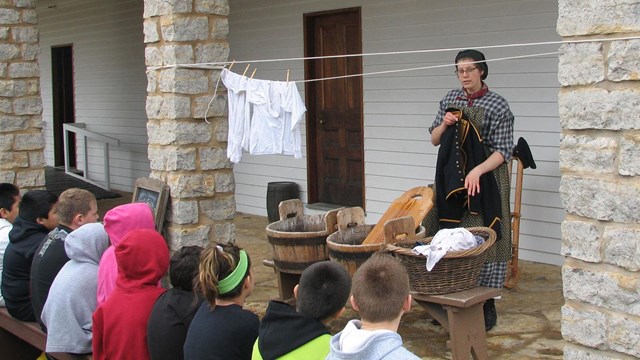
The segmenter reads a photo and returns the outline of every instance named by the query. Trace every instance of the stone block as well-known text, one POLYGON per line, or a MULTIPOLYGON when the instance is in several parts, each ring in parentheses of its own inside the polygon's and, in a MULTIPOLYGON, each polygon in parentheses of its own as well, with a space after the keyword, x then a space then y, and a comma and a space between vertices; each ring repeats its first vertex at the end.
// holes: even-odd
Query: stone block
POLYGON ((562 269, 562 274, 564 293, 565 299, 575 300, 584 303, 625 313, 636 316, 640 316, 640 304, 637 299, 640 297, 640 278, 636 272, 631 272, 604 266, 596 266, 588 268, 581 268, 565 265, 562 269))
POLYGON ((166 183, 170 186, 170 190, 173 198, 177 199, 181 199, 199 197, 213 197, 215 194, 215 181, 213 174, 195 173, 190 173, 186 174, 180 173, 171 173, 167 175, 166 183))
POLYGON ((5 151, 12 150, 14 141, 14 135, 10 134, 0 134, 0 151, 5 151))
POLYGON ((199 94, 208 92, 209 88, 209 84, 208 79, 204 70, 188 69, 174 69, 161 70, 159 77, 159 87, 161 92, 169 93, 192 94, 199 94))
POLYGON ((28 8, 32 9, 36 7, 36 0, 14 0, 14 3, 15 7, 20 8, 28 8))
POLYGON ((193 7, 193 0, 149 0, 144 2, 144 9, 143 16, 145 19, 150 17, 157 16, 191 12, 193 7))
POLYGON ((227 142, 228 140, 228 120, 225 116, 225 118, 215 118, 213 122, 215 131, 214 129, 215 140, 220 143, 227 142))
POLYGON ((0 61, 7 61, 16 59, 20 57, 20 50, 19 46, 12 44, 8 44, 4 43, 6 44, 0 44, 0 61))
POLYGON ((38 97, 24 97, 18 98, 13 101, 13 110, 16 115, 37 115, 42 113, 42 104, 41 99, 38 95, 38 97))
POLYGON ((603 81, 605 77, 605 63, 602 43, 577 43, 575 44, 565 44, 561 46, 560 51, 558 71, 558 80, 562 86, 566 86, 592 84, 603 81))
POLYGON ((14 150, 36 150, 43 149, 45 144, 44 139, 42 132, 35 132, 37 133, 16 134, 15 137, 14 150))
POLYGON ((588 262, 601 262, 602 240, 596 223, 581 221, 572 221, 566 220, 561 224, 562 242, 561 255, 568 256, 588 262))
POLYGON ((609 353, 590 348, 577 346, 577 345, 570 344, 565 346, 563 350, 564 359, 570 359, 593 360, 620 360, 620 354, 614 353, 609 352, 609 353))
POLYGON ((226 0, 195 0, 195 11, 199 13, 221 15, 229 15, 229 2, 226 0))
POLYGON ((37 11, 34 9, 23 9, 22 12, 21 16, 22 18, 22 22, 26 24, 37 24, 37 11))
MULTIPOLYGON (((196 119, 204 119, 206 114, 206 118, 210 121, 211 118, 224 116, 226 115, 227 105, 226 96, 221 94, 217 94, 215 99, 213 99, 213 95, 199 96, 195 98, 194 103, 192 117, 196 119)), ((218 93, 221 91, 218 89, 218 93)))
POLYGON ((147 96, 146 103, 146 112, 149 119, 160 119, 164 120, 171 119, 189 118, 191 114, 191 102, 189 97, 183 96, 147 96))
POLYGON ((152 170, 165 171, 195 170, 196 166, 195 162, 196 154, 195 148, 187 148, 171 146, 164 146, 160 147, 154 146, 149 146, 148 151, 148 155, 150 162, 150 166, 152 170))
POLYGON ((7 27, 0 27, 0 40, 5 40, 9 38, 9 28, 7 27))
POLYGON ((29 166, 32 168, 37 168, 46 166, 45 162, 44 153, 41 149, 40 151, 30 151, 28 154, 29 162, 29 166))
POLYGON ((586 129, 617 130, 640 129, 640 90, 632 88, 621 90, 608 90, 593 88, 581 88, 576 90, 566 91, 560 91, 558 101, 560 120, 562 128, 571 130, 586 129))
POLYGON ((616 171, 615 163, 618 151, 618 144, 616 139, 612 137, 601 137, 582 135, 565 135, 561 137, 559 156, 559 163, 561 171, 566 171, 596 173, 612 173, 616 171))
POLYGON ((640 175, 640 134, 626 134, 621 138, 620 145, 620 157, 618 165, 618 174, 625 176, 636 176, 640 175))
POLYGON ((200 43, 196 45, 196 63, 217 62, 222 62, 227 61, 229 54, 229 47, 227 43, 200 43))
POLYGON ((0 116, 0 133, 4 133, 22 130, 28 128, 29 122, 27 117, 3 115, 4 116, 0 116))
POLYGON ((614 314, 609 320, 610 325, 608 334, 609 346, 612 350, 632 356, 636 358, 640 358, 640 319, 618 314, 614 314))
POLYGON ((159 124, 154 124, 148 123, 147 127, 147 131, 149 138, 149 144, 160 145, 176 145, 199 144, 208 143, 211 138, 211 132, 210 125, 205 123, 182 122, 166 121, 159 124))
POLYGON ((163 62, 165 65, 186 64, 191 64, 194 62, 194 58, 193 49, 191 45, 183 45, 170 44, 161 46, 160 50, 162 55, 163 62))
POLYGON ((198 222, 199 213, 198 210, 198 204, 196 200, 186 200, 172 199, 169 206, 167 220, 172 223, 184 225, 185 224, 194 224, 198 222))
POLYGON ((607 320, 606 315, 599 311, 579 309, 568 305, 564 305, 561 310, 562 316, 562 324, 561 331, 562 335, 565 340, 594 348, 603 349, 607 349, 606 338, 606 324, 607 320))
POLYGON ((229 35, 229 27, 228 18, 224 17, 225 18, 217 18, 213 19, 212 34, 212 38, 219 40, 224 40, 228 39, 229 35))
POLYGON ((0 8, 0 25, 5 25, 16 24, 20 23, 20 13, 18 10, 7 8, 0 8))
POLYGON ((603 260, 608 263, 618 266, 630 271, 640 271, 640 229, 636 228, 629 228, 613 226, 606 227, 603 235, 604 243, 603 260))
POLYGON ((607 78, 612 81, 640 80, 640 57, 637 56, 640 52, 640 40, 629 40, 625 41, 613 41, 609 50, 608 63, 608 69, 607 78))
POLYGON ((213 237, 214 241, 224 243, 235 243, 235 224, 230 221, 225 221, 227 222, 213 224, 213 237))
POLYGON ((27 168, 29 165, 28 158, 28 154, 25 152, 19 152, 10 151, 6 152, 0 152, 0 170, 9 170, 19 168, 27 168))
POLYGON ((202 200, 199 203, 200 208, 202 213, 207 216, 207 218, 214 221, 225 220, 233 220, 236 210, 235 199, 233 195, 224 197, 217 196, 212 199, 202 200))
POLYGON ((19 63, 13 63, 9 64, 8 69, 8 73, 10 78, 24 78, 37 77, 40 75, 39 71, 39 67, 37 62, 21 62, 23 63, 17 62, 19 63))
POLYGON ((225 172, 219 172, 221 171, 215 173, 215 187, 218 193, 231 193, 235 192, 235 180, 233 171, 225 172))
POLYGON ((152 66, 159 66, 163 65, 163 58, 161 50, 159 48, 151 46, 147 46, 145 49, 145 65, 149 67, 152 66))
POLYGON ((194 227, 193 226, 171 225, 166 230, 170 251, 176 251, 185 246, 199 246, 206 247, 209 242, 209 236, 211 229, 211 225, 202 225, 194 227))
POLYGON ((13 171, 0 171, 0 182, 9 183, 14 183, 15 179, 15 172, 13 171))
POLYGON ((13 40, 17 43, 27 43, 38 44, 38 31, 37 27, 33 26, 22 26, 20 27, 15 27, 11 29, 13 40))
POLYGON ((11 98, 0 98, 0 113, 9 114, 13 114, 12 101, 9 99, 11 98))
POLYGON ((560 194, 563 205, 567 212, 582 216, 604 221, 612 221, 622 223, 640 223, 640 186, 631 184, 624 182, 618 182, 600 179, 587 178, 571 176, 562 176, 560 186, 560 194))
POLYGON ((227 157, 225 148, 204 147, 199 149, 200 165, 200 169, 204 170, 230 169, 232 167, 231 163, 227 157))
POLYGON ((152 43, 157 42, 161 39, 158 30, 157 23, 156 19, 145 19, 143 23, 144 43, 152 43))
POLYGON ((21 188, 44 187, 45 183, 45 178, 44 169, 40 169, 37 170, 20 171, 16 173, 16 185, 21 188))
POLYGON ((30 61, 38 59, 40 51, 39 46, 36 44, 23 44, 20 46, 21 56, 23 60, 25 60, 30 61))
POLYGON ((0 78, 5 77, 7 72, 7 64, 5 63, 0 63, 0 78))
POLYGON ((615 1, 594 1, 572 0, 558 0, 558 17, 556 29, 559 35, 564 36, 590 35, 635 32, 640 31, 640 19, 637 0, 615 1))
POLYGON ((154 71, 148 71, 147 73, 146 71, 147 79, 147 92, 150 93, 155 93, 157 90, 157 84, 158 72, 154 71))
POLYGON ((209 38, 209 19, 205 16, 169 16, 161 18, 160 23, 162 38, 166 41, 194 41, 205 40, 209 38))

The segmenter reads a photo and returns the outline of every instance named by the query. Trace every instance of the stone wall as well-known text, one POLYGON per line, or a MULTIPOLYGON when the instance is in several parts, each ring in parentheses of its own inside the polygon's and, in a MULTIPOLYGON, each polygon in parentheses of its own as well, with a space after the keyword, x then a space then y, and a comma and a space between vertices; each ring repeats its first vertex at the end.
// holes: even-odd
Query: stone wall
POLYGON ((589 42, 562 45, 558 77, 562 87, 559 96, 559 108, 562 131, 560 154, 561 179, 560 192, 567 214, 562 226, 562 253, 567 257, 562 273, 566 303, 562 310, 562 335, 569 343, 563 356, 567 359, 627 359, 640 358, 640 40, 608 40, 616 37, 637 36, 640 32, 640 0, 559 0, 558 32, 566 40, 585 39, 589 42))
POLYGON ((37 19, 35 8, 35 0, 0 0, 0 182, 7 182, 15 184, 24 190, 43 187, 45 183, 44 170, 44 140, 42 130, 42 104, 40 95, 38 55, 39 53, 37 19))
POLYGON ((157 66, 222 61, 226 61, 229 53, 228 38, 228 5, 227 0, 144 0, 144 40, 146 44, 145 57, 148 81, 146 108, 148 119, 147 129, 149 140, 148 153, 152 172, 150 177, 164 180, 170 187, 171 197, 165 234, 174 250, 186 245, 203 245, 210 241, 229 242, 235 239, 235 230, 232 220, 235 214, 235 185, 232 166, 226 156, 226 142, 228 122, 226 116, 226 100, 221 83, 217 90, 218 98, 211 101, 219 79, 220 70, 211 70, 180 68, 150 69, 157 66))

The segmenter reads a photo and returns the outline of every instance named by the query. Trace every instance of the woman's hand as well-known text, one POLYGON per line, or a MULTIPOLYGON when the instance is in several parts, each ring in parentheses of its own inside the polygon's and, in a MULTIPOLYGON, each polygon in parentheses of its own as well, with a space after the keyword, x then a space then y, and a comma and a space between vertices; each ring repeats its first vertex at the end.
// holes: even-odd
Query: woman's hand
POLYGON ((483 173, 478 166, 469 172, 465 179, 465 187, 468 192, 468 196, 474 196, 480 193, 480 177, 483 173))
POLYGON ((458 117, 453 114, 454 113, 448 112, 447 112, 443 118, 443 124, 444 122, 445 126, 449 126, 453 125, 458 121, 458 117))

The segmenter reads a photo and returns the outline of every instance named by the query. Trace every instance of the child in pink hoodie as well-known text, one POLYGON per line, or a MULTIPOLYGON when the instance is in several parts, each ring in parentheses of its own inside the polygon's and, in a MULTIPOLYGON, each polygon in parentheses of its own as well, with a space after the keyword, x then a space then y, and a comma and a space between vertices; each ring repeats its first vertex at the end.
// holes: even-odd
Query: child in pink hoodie
POLYGON ((115 288, 118 272, 118 268, 114 251, 115 247, 121 242, 123 237, 132 230, 141 229, 148 229, 155 230, 155 225, 153 213, 148 205, 144 203, 131 203, 118 206, 108 211, 104 217, 104 227, 109 237, 111 245, 104 253, 99 264, 98 274, 97 305, 102 304, 115 288))

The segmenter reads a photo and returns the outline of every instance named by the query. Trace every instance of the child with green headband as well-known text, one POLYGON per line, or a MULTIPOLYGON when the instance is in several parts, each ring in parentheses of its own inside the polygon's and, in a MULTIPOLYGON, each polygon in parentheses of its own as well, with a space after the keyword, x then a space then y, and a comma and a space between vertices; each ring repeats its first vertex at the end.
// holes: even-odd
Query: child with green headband
POLYGON ((251 269, 250 258, 245 251, 232 244, 211 244, 202 253, 197 281, 196 289, 204 299, 189 327, 184 347, 184 356, 185 360, 226 359, 250 360, 252 347, 258 335, 259 319, 257 315, 243 308, 245 300, 253 290, 255 282, 251 269))

